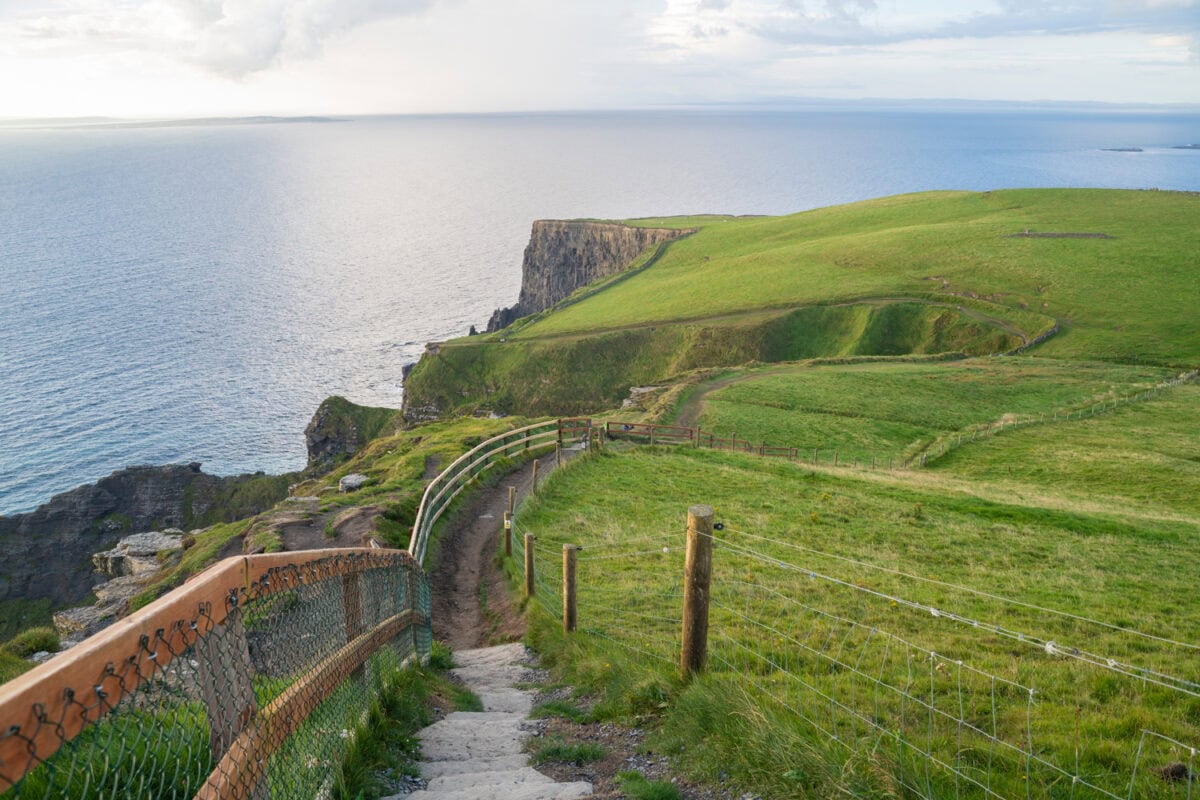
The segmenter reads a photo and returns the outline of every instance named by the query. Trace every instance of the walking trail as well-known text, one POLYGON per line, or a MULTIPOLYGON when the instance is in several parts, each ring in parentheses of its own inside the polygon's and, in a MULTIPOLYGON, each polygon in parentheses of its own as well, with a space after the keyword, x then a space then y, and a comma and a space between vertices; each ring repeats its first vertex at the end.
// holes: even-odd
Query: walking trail
POLYGON ((558 783, 529 766, 528 755, 523 752, 524 742, 531 734, 526 725, 533 701, 533 692, 518 688, 529 668, 525 648, 519 643, 456 652, 455 659, 460 666, 451 672, 481 697, 484 712, 455 712, 419 733, 423 761, 419 766, 422 776, 429 780, 428 788, 409 795, 410 800, 570 800, 592 796, 592 784, 584 782, 558 783))
MULTIPOLYGON (((418 765, 422 776, 429 781, 427 788, 406 796, 412 800, 567 800, 590 797, 594 788, 587 782, 558 783, 531 767, 523 746, 533 731, 528 720, 535 692, 519 687, 529 683, 531 664, 527 650, 518 642, 485 647, 492 642, 518 639, 524 632, 523 620, 510 602, 508 588, 494 560, 497 539, 508 500, 508 486, 517 486, 518 498, 532 489, 532 462, 496 485, 479 493, 447 527, 442 536, 437 566, 431 575, 435 636, 452 645, 457 668, 451 672, 482 699, 483 712, 455 712, 418 733, 423 761, 418 765)), ((539 468, 553 465, 553 457, 543 459, 539 468)))

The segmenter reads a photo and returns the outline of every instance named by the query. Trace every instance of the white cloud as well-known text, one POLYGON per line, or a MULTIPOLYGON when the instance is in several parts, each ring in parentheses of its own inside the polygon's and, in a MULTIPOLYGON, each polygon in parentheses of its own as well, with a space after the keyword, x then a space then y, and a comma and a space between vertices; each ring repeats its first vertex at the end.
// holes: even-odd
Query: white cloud
POLYGON ((1071 35, 1122 32, 1137 32, 1167 35, 1200 33, 1200 0, 995 0, 989 3, 962 3, 952 12, 903 13, 896 7, 881 9, 875 0, 740 0, 667 0, 667 6, 650 32, 667 46, 688 48, 690 40, 707 38, 703 33, 714 28, 745 32, 766 42, 787 46, 844 46, 883 45, 920 40, 1010 37, 1032 35, 1071 35))
POLYGON ((57 53, 74 48, 80 51, 137 51, 156 52, 194 64, 226 77, 241 78, 291 59, 306 59, 318 56, 327 40, 362 25, 386 18, 417 13, 428 9, 435 0, 127 0, 123 3, 101 0, 63 0, 15 11, 10 3, 5 9, 20 37, 41 41, 44 50, 57 53))

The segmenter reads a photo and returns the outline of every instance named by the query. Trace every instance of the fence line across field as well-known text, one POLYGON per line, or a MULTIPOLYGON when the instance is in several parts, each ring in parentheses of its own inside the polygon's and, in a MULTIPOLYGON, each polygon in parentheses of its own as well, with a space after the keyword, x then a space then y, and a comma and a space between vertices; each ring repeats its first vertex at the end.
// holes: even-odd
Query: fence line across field
MULTIPOLYGON (((709 536, 715 545, 707 658, 714 679, 736 681, 753 702, 769 704, 823 738, 856 753, 887 749, 902 786, 919 797, 1086 798, 1192 797, 1196 749, 1185 740, 1198 733, 1185 717, 1199 686, 1191 680, 1054 643, 1030 633, 1020 632, 788 562, 731 537, 791 547, 794 543, 725 527, 709 536), (1048 696, 1031 684, 971 663, 974 653, 952 658, 887 629, 825 607, 833 600, 819 587, 825 585, 869 599, 891 603, 960 625, 968 637, 1002 637, 1024 642, 1029 658, 1060 664, 1060 670, 1095 669, 1113 674, 1139 693, 1171 692, 1180 702, 1161 707, 1138 730, 1109 742, 1103 725, 1080 730, 1081 703, 1070 696, 1072 683, 1054 684, 1048 696), (771 586, 745 577, 727 561, 747 558, 766 567, 771 586), (1074 749, 1054 741, 1052 720, 1074 714, 1074 749), (1097 770, 1096 760, 1112 747, 1124 749, 1110 768, 1097 770), (1173 735, 1174 725, 1189 736, 1173 735), (808 579, 797 585, 789 575, 808 579)), ((680 561, 662 561, 662 550, 644 550, 644 541, 670 541, 664 536, 631 539, 625 552, 615 552, 620 542, 608 542, 593 556, 586 541, 578 552, 578 633, 604 639, 660 670, 676 669, 689 646, 678 638, 686 613, 680 561), (627 561, 647 562, 656 561, 652 576, 670 579, 661 589, 652 581, 632 594, 606 582, 607 570, 627 561)), ((555 617, 561 618, 552 549, 563 538, 547 536, 534 551, 540 583, 534 599, 555 617)), ((1190 645, 1110 623, 1014 600, 970 587, 929 579, 930 583, 1009 602, 1126 634, 1142 635, 1147 642, 1192 649, 1190 645)), ((836 560, 867 569, 878 565, 838 555, 836 560)), ((795 544, 795 551, 824 556, 834 555, 795 544)), ((882 568, 907 580, 922 582, 920 576, 882 568)), ((958 644, 969 650, 971 638, 958 644)))
POLYGON ((823 551, 795 543, 744 531, 727 525, 725 529, 731 533, 791 549, 886 573, 907 579, 967 593, 992 600, 1101 627, 1150 640, 1194 650, 1200 650, 1200 645, 1144 632, 1137 629, 1100 620, 1011 598, 974 588, 926 577, 853 558, 823 551))

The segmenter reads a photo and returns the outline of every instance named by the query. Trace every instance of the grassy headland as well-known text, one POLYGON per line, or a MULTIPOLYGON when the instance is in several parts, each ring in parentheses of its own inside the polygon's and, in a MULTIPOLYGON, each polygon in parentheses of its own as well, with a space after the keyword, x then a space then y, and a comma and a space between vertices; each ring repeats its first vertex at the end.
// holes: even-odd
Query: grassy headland
POLYGON ((508 413, 576 413, 610 408, 631 386, 673 381, 688 370, 823 357, 957 352, 982 355, 1012 351, 1049 336, 1036 350, 1042 356, 1176 367, 1200 361, 1200 319, 1192 312, 1195 252, 1200 252, 1200 196, 1183 193, 1089 190, 1010 190, 986 193, 940 192, 894 197, 780 217, 686 218, 698 232, 667 245, 657 259, 583 289, 554 308, 493 334, 443 343, 417 366, 406 383, 410 405, 450 414, 482 408, 508 413))

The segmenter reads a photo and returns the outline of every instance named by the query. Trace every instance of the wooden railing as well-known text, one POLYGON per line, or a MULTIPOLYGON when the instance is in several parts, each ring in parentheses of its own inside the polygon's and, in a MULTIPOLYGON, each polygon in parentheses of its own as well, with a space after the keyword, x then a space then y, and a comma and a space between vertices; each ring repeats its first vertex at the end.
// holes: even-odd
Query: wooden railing
MULTIPOLYGON (((134 780, 147 789, 140 796, 156 796, 151 787, 160 777, 142 755, 134 759, 139 775, 114 777, 102 773, 123 758, 124 741, 91 755, 76 752, 56 761, 54 755, 86 731, 121 713, 194 714, 198 704, 208 728, 212 773, 198 790, 197 798, 257 797, 265 785, 268 761, 324 700, 386 644, 405 638, 396 649, 417 658, 429 654, 428 586, 418 564, 404 551, 356 548, 253 555, 224 559, 161 598, 65 652, 0 687, 0 793, 15 786, 20 798, 22 778, 41 765, 47 765, 38 777, 37 796, 75 796, 79 786, 122 786, 122 780, 134 780), (281 692, 260 708, 256 698, 266 684, 281 692)), ((150 730, 138 734, 148 739, 167 734, 150 730)))

